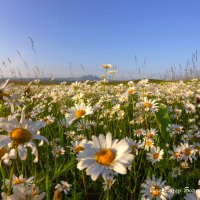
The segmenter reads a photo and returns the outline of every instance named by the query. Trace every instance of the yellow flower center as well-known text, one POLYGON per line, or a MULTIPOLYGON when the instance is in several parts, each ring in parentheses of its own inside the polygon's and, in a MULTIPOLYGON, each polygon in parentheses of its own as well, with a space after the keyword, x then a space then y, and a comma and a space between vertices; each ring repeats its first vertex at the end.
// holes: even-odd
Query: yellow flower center
POLYGON ((64 190, 68 188, 67 185, 62 185, 62 189, 64 190))
POLYGON ((104 69, 108 69, 112 67, 109 65, 104 65, 102 66, 104 69))
POLYGON ((98 152, 96 153, 96 157, 95 157, 97 162, 100 164, 105 165, 110 165, 113 161, 115 159, 115 155, 114 154, 110 149, 105 148, 103 149, 102 149, 98 152))
POLYGON ((188 168, 188 163, 186 162, 182 162, 180 165, 183 169, 188 168))
POLYGON ((148 95, 144 93, 141 94, 142 97, 146 97, 148 95))
POLYGON ((18 185, 24 183, 24 180, 20 179, 15 179, 17 180, 13 180, 13 185, 18 185))
POLYGON ((145 146, 149 147, 150 145, 151 147, 152 142, 149 140, 148 139, 145 143, 145 146))
POLYGON ((86 112, 84 110, 80 109, 78 110, 76 110, 75 113, 76 118, 81 118, 86 112))
POLYGON ((77 139, 77 141, 81 141, 85 138, 82 136, 78 136, 77 139))
POLYGON ((48 123, 49 119, 45 117, 41 120, 46 123, 47 121, 48 123))
POLYGON ((132 146, 131 144, 131 149, 134 150, 137 148, 137 145, 133 144, 132 146))
POLYGON ((61 155, 62 153, 63 152, 59 149, 57 149, 55 153, 58 155, 61 155))
POLYGON ((136 130, 136 134, 140 134, 138 135, 142 134, 142 131, 141 130, 136 130))
POLYGON ((144 122, 143 121, 143 117, 139 117, 138 119, 137 117, 137 122, 140 123, 144 122))
POLYGON ((154 135, 151 133, 147 133, 146 136, 148 138, 150 138, 154 135))
POLYGON ((143 103, 143 106, 146 108, 151 108, 152 106, 152 104, 148 102, 144 102, 146 103, 143 103))
POLYGON ((184 154, 188 156, 189 155, 191 155, 191 150, 189 148, 185 148, 183 151, 184 154))
POLYGON ((115 107, 114 109, 115 111, 119 111, 121 109, 119 107, 115 107))
POLYGON ((177 127, 175 130, 178 132, 181 131, 181 128, 177 127))
POLYGON ((74 149, 76 153, 80 153, 79 152, 84 150, 84 147, 80 146, 76 146, 78 147, 74 147, 76 148, 74 149))
POLYGON ((188 110, 191 111, 192 109, 192 107, 188 107, 188 110))
POLYGON ((128 92, 129 95, 133 94, 134 90, 133 89, 129 89, 128 92))
POLYGON ((15 129, 10 133, 10 137, 14 142, 18 144, 22 144, 27 142, 31 140, 31 134, 25 129, 21 128, 17 128, 15 129))
POLYGON ((153 155, 153 159, 157 159, 159 157, 159 153, 154 153, 153 155))
POLYGON ((153 197, 156 197, 160 195, 161 191, 160 189, 161 189, 159 186, 155 185, 156 186, 152 186, 150 189, 150 192, 153 197))
POLYGON ((0 149, 0 161, 1 159, 4 155, 6 152, 7 154, 7 149, 3 147, 0 149))
POLYGON ((180 153, 178 152, 174 152, 173 154, 175 158, 176 158, 180 157, 180 153))

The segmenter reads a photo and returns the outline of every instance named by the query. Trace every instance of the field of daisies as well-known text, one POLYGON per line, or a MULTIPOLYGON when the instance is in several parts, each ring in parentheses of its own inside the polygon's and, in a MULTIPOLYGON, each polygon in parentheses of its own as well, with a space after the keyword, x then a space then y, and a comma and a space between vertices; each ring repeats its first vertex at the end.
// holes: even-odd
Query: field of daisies
POLYGON ((113 200, 129 199, 134 200, 168 199, 181 200, 195 200, 200 199, 200 86, 199 80, 172 82, 161 82, 153 83, 146 79, 138 82, 109 83, 105 80, 94 82, 77 82, 69 84, 64 82, 56 85, 42 85, 37 80, 26 85, 10 83, 8 79, 0 85, 0 199, 7 200, 59 200, 63 199, 84 200, 108 199, 113 200))

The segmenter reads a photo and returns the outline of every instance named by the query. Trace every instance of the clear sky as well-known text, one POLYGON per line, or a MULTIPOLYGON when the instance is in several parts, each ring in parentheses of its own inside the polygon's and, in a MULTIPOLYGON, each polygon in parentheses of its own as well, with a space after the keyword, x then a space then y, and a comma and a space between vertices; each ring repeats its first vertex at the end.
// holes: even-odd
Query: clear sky
POLYGON ((164 71, 171 66, 182 64, 184 66, 187 60, 196 50, 200 51, 200 0, 0 0, 0 67, 4 74, 11 74, 10 69, 20 70, 21 72, 27 69, 22 59, 26 60, 30 71, 37 65, 40 71, 43 71, 44 75, 51 74, 56 77, 70 77, 69 65, 74 76, 86 74, 99 74, 104 71, 100 68, 101 64, 110 63, 116 66, 122 75, 137 75, 139 66, 141 69, 141 73, 148 73, 152 74, 164 71), (35 53, 31 47, 31 40, 27 37, 31 37, 34 41, 35 53), (16 49, 21 53, 21 59, 17 53, 16 49), (85 73, 83 70, 80 65, 84 65, 85 73), (10 59, 11 63, 7 60, 10 59))

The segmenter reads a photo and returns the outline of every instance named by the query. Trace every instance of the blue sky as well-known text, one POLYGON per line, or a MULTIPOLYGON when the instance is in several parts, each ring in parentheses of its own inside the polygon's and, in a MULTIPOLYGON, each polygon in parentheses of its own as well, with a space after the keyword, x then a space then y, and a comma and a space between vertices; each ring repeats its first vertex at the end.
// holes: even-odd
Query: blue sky
POLYGON ((119 70, 121 76, 137 76, 139 66, 142 74, 152 74, 164 71, 172 66, 181 64, 184 66, 187 60, 196 50, 200 51, 200 0, 109 0, 4 0, 0 0, 0 67, 4 74, 10 75, 10 69, 20 70, 26 76, 25 72, 26 68, 22 60, 23 59, 27 61, 30 72, 37 65, 42 72, 48 77, 50 73, 56 77, 70 77, 69 66, 70 61, 73 75, 94 74, 100 74, 104 71, 99 67, 105 63, 110 63, 116 66, 119 70), (36 53, 32 51, 29 35, 34 41, 36 53), (19 58, 16 49, 21 53, 22 59, 19 58), (85 73, 80 66, 81 63, 85 68, 85 73), (135 62, 135 55, 137 58, 137 65, 135 62), (3 66, 3 60, 7 66, 3 66), (7 59, 11 59, 11 64, 7 59), (144 67, 144 59, 146 63, 144 67))

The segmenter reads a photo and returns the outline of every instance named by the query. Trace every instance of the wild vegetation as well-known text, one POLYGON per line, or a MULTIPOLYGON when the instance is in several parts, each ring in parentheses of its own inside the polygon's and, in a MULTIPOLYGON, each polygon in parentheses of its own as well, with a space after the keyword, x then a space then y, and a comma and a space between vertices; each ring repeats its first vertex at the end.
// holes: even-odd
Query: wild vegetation
POLYGON ((46 199, 82 199, 186 199, 199 199, 198 182, 200 178, 200 162, 199 158, 200 152, 200 134, 199 129, 200 121, 199 117, 200 109, 200 83, 197 79, 187 82, 151 82, 146 79, 136 83, 132 81, 112 84, 103 79, 92 84, 88 81, 69 84, 64 82, 56 85, 40 85, 38 80, 26 85, 19 85, 10 84, 7 80, 0 88, 0 184, 1 198, 5 200, 46 199))

